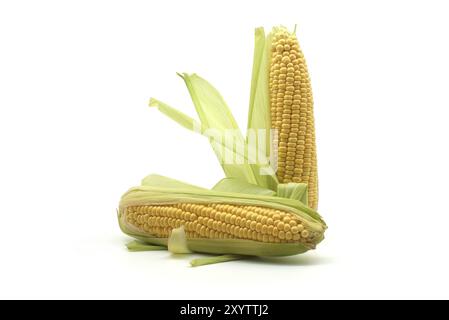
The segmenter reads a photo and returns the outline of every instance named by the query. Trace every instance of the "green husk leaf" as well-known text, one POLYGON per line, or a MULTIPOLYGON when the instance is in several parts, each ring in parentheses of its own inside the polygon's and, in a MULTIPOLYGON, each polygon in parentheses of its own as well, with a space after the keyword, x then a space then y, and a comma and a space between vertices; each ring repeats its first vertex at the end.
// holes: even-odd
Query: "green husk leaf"
MULTIPOLYGON (((179 75, 183 78, 189 91, 201 122, 205 128, 213 130, 233 130, 235 142, 234 154, 239 155, 235 150, 244 150, 250 154, 250 156, 244 156, 246 176, 244 180, 250 183, 257 184, 263 187, 269 187, 275 190, 277 183, 277 179, 274 171, 270 169, 268 160, 266 156, 265 148, 260 148, 257 146, 256 150, 249 150, 248 146, 248 142, 243 136, 232 114, 224 100, 218 91, 209 83, 204 79, 195 74, 190 75, 185 73, 179 75)), ((240 178, 239 176, 231 175, 227 175, 227 177, 240 178)))
MULTIPOLYGON (((209 131, 217 138, 223 141, 224 131, 228 134, 232 132, 235 144, 235 146, 227 146, 233 149, 232 159, 236 160, 235 156, 239 147, 243 152, 246 148, 245 141, 239 127, 227 105, 220 93, 209 82, 195 74, 182 73, 184 74, 177 74, 183 79, 189 92, 199 118, 204 129, 209 131)), ((234 172, 233 168, 237 165, 232 165, 226 174, 228 177, 239 178, 251 183, 257 183, 257 178, 254 174, 252 168, 246 163, 239 165, 243 169, 234 172)), ((222 155, 219 162, 228 167, 229 160, 222 155)), ((214 145, 214 151, 219 147, 223 147, 219 145, 214 145)))
POLYGON ((269 87, 269 78, 270 52, 272 39, 270 34, 265 38, 264 28, 256 28, 255 33, 254 58, 252 76, 250 101, 248 119, 248 131, 262 129, 266 130, 266 146, 258 146, 260 152, 264 153, 267 158, 270 157, 271 141, 270 131, 271 127, 269 87))
POLYGON ((288 183, 284 184, 279 184, 278 187, 277 192, 277 196, 296 200, 301 201, 304 205, 308 206, 308 188, 307 184, 303 183, 288 183))
POLYGON ((182 126, 192 131, 199 133, 208 138, 227 177, 237 178, 253 184, 257 184, 263 187, 268 187, 273 190, 276 190, 277 184, 277 179, 275 173, 267 164, 269 163, 264 154, 256 150, 252 150, 250 159, 248 153, 248 146, 236 124, 228 108, 219 94, 214 88, 203 79, 195 75, 190 76, 186 74, 182 76, 192 94, 192 101, 200 100, 194 104, 199 106, 197 111, 201 119, 202 123, 198 122, 185 114, 154 98, 151 98, 149 105, 156 108, 164 114, 182 126), (231 130, 234 135, 234 144, 226 143, 225 134, 225 130, 231 130), (220 109, 225 109, 228 111, 221 114, 214 111, 221 100, 221 105, 220 109), (201 99, 193 99, 198 91, 202 92, 201 99), (213 97, 210 101, 203 97, 213 97), (260 163, 256 163, 256 158, 260 163))
POLYGON ((150 98, 149 107, 157 107, 159 111, 167 116, 185 128, 192 131, 203 131, 200 123, 194 119, 183 113, 154 98, 150 98))
POLYGON ((241 132, 233 116, 226 103, 219 92, 209 83, 204 79, 200 77, 197 74, 177 73, 184 81, 188 89, 201 123, 208 129, 212 128, 213 129, 223 130, 232 129, 241 132))
POLYGON ((230 192, 246 194, 254 194, 270 196, 274 196, 277 194, 273 190, 265 188, 252 184, 250 184, 244 181, 233 178, 224 178, 217 183, 212 189, 216 191, 230 192))
MULTIPOLYGON (((255 29, 255 36, 252 75, 250 97, 246 142, 249 144, 251 134, 264 135, 264 143, 257 143, 258 155, 263 154, 263 160, 259 158, 265 165, 264 173, 261 177, 266 179, 261 185, 276 191, 278 182, 271 159, 272 142, 273 138, 272 135, 276 133, 271 131, 269 87, 269 73, 268 73, 271 55, 270 56, 271 42, 271 33, 266 38, 264 30, 262 27, 255 29)), ((260 170, 256 167, 253 167, 253 171, 260 170)))
POLYGON ((255 38, 253 58, 252 78, 251 82, 250 101, 249 110, 248 123, 247 128, 253 128, 253 123, 256 119, 253 119, 253 112, 255 111, 254 106, 255 97, 258 86, 257 85, 259 80, 259 76, 261 65, 265 50, 264 51, 265 45, 265 33, 263 27, 255 28, 255 38))
POLYGON ((147 176, 142 180, 141 185, 151 186, 155 187, 159 187, 177 189, 184 189, 189 188, 187 189, 208 190, 204 188, 203 188, 190 184, 177 180, 163 176, 154 174, 152 174, 147 176))
POLYGON ((151 98, 149 105, 152 107, 156 107, 164 114, 185 128, 200 134, 209 138, 212 147, 227 177, 235 177, 252 183, 256 183, 256 181, 251 168, 245 155, 245 150, 246 146, 243 140, 237 139, 238 145, 235 146, 226 144, 225 142, 223 129, 218 129, 208 128, 185 114, 154 98, 151 98), (237 163, 226 161, 226 154, 233 159, 241 158, 242 159, 241 163, 237 163))
POLYGON ((132 241, 126 244, 127 249, 131 252, 138 252, 149 251, 164 250, 168 249, 164 246, 152 245, 147 244, 137 241, 132 241))
POLYGON ((192 252, 188 247, 187 242, 187 238, 185 233, 184 226, 180 227, 172 230, 168 239, 168 249, 171 253, 178 254, 185 254, 192 253, 192 252))
POLYGON ((193 259, 190 263, 191 267, 195 267, 207 265, 219 263, 232 261, 244 259, 245 258, 244 256, 236 255, 222 255, 218 256, 212 257, 193 259))

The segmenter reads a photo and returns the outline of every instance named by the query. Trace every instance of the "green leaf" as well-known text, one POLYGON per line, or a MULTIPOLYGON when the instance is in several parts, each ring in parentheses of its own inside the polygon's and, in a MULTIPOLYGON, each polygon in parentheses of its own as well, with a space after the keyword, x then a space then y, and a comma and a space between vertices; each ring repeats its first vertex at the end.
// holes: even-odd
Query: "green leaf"
POLYGON ((308 206, 308 188, 307 184, 303 183, 287 183, 285 184, 279 184, 278 187, 277 192, 277 196, 285 198, 292 199, 300 201, 305 205, 308 206))
POLYGON ((271 119, 269 89, 269 75, 271 52, 271 34, 265 37, 264 28, 257 28, 255 31, 255 35, 254 58, 252 76, 250 101, 248 119, 248 133, 251 130, 265 130, 266 138, 265 136, 266 146, 258 146, 259 150, 268 158, 270 157, 271 142, 272 138, 270 133, 271 125, 271 119))
POLYGON ((277 181, 275 174, 267 165, 268 161, 262 153, 257 150, 253 150, 251 154, 254 160, 248 157, 248 147, 233 117, 224 101, 218 91, 214 88, 205 80, 196 75, 189 75, 185 74, 182 76, 185 81, 194 102, 198 114, 201 120, 201 124, 185 114, 154 98, 150 98, 150 106, 155 107, 167 116, 189 130, 197 132, 209 138, 212 146, 227 177, 237 178, 264 187, 269 187, 274 190, 276 189, 277 181), (225 134, 232 133, 233 143, 227 143, 225 134), (255 159, 263 160, 264 166, 254 162, 255 159))
POLYGON ((256 182, 252 173, 252 169, 248 163, 248 160, 245 154, 245 143, 239 138, 240 146, 234 146, 226 143, 224 136, 223 130, 206 130, 206 127, 183 113, 154 98, 150 98, 150 107, 157 107, 159 111, 186 128, 209 138, 211 145, 227 177, 236 177, 252 183, 256 182), (226 162, 226 155, 230 155, 232 159, 242 158, 242 163, 226 162), (210 135, 215 134, 216 139, 210 135))
POLYGON ((273 190, 265 188, 252 184, 247 183, 247 182, 232 178, 224 178, 217 183, 212 189, 213 190, 218 191, 238 193, 247 194, 253 194, 260 195, 273 196, 276 194, 273 190))
MULTIPOLYGON (((185 73, 180 75, 184 80, 188 89, 203 127, 207 130, 218 130, 218 135, 231 130, 234 133, 233 138, 234 146, 226 146, 227 149, 231 148, 234 151, 233 156, 241 156, 241 149, 248 153, 244 158, 245 162, 243 179, 241 175, 227 174, 227 177, 239 178, 248 182, 257 184, 263 187, 269 187, 275 190, 277 186, 277 179, 274 171, 270 169, 267 155, 266 144, 270 144, 271 138, 268 130, 265 137, 266 145, 256 145, 254 150, 248 147, 248 139, 244 138, 231 112, 219 92, 210 84, 207 81, 195 74, 190 75, 185 73)), ((226 158, 223 162, 223 156, 220 160, 222 163, 227 163, 226 158)))
POLYGON ((218 256, 212 257, 193 259, 190 263, 192 267, 195 267, 207 265, 219 263, 232 261, 244 259, 245 258, 244 256, 236 255, 222 255, 218 256))
POLYGON ((206 129, 210 129, 227 130, 231 129, 240 132, 240 130, 233 116, 226 103, 219 92, 209 83, 204 79, 195 74, 179 73, 178 74, 184 81, 187 87, 195 107, 200 120, 206 129))
POLYGON ((148 251, 163 250, 167 250, 167 248, 163 246, 151 245, 147 244, 137 241, 132 241, 126 244, 126 245, 129 251, 134 252, 148 251))
POLYGON ((150 107, 157 107, 159 111, 189 130, 194 131, 202 131, 201 124, 192 118, 185 114, 177 110, 158 100, 151 97, 149 104, 150 107))
POLYGON ((168 239, 168 249, 171 253, 178 254, 183 254, 192 253, 192 252, 188 247, 187 242, 187 238, 185 233, 184 226, 180 227, 172 230, 168 239))
POLYGON ((265 44, 265 35, 264 28, 260 27, 255 29, 255 41, 253 59, 252 78, 251 82, 250 101, 249 113, 248 122, 248 128, 252 128, 252 123, 254 120, 252 116, 254 111, 254 104, 255 96, 257 89, 257 85, 259 78, 260 67, 262 60, 264 52, 265 44))
POLYGON ((224 169, 227 177, 239 178, 251 183, 258 183, 250 165, 245 161, 245 157, 239 159, 239 164, 236 157, 244 154, 246 149, 246 144, 242 134, 229 108, 220 93, 209 82, 195 74, 190 74, 184 73, 179 75, 184 81, 188 90, 204 130, 209 131, 205 134, 212 138, 211 142, 214 149, 219 158, 220 162, 224 169), (227 137, 232 138, 232 143, 226 142, 227 137), (223 144, 227 145, 223 149, 223 144))
MULTIPOLYGON (((249 146, 256 135, 257 139, 257 148, 259 163, 263 163, 264 171, 260 178, 264 180, 258 184, 276 191, 278 182, 274 169, 270 163, 272 144, 273 139, 271 129, 270 108, 269 85, 269 73, 271 41, 271 33, 267 38, 262 27, 255 30, 255 38, 252 75, 250 97, 246 142, 249 146), (263 140, 259 144, 259 134, 263 140)), ((257 174, 256 170, 260 170, 260 167, 253 167, 253 172, 257 174)))

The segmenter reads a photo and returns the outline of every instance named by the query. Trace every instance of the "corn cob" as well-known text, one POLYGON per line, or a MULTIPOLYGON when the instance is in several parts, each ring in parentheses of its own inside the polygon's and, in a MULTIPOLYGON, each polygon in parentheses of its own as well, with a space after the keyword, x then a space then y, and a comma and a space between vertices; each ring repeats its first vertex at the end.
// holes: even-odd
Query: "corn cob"
POLYGON ((271 54, 269 76, 270 106, 271 124, 272 128, 277 130, 278 135, 274 142, 275 150, 277 150, 277 177, 281 183, 304 183, 308 184, 309 196, 308 203, 311 208, 317 209, 318 195, 317 160, 316 153, 315 134, 313 110, 313 98, 307 66, 295 34, 288 31, 282 27, 273 29, 271 37, 271 54))
POLYGON ((172 205, 148 205, 130 206, 126 208, 126 221, 140 230, 158 237, 168 237, 173 229, 184 226, 188 238, 221 239, 245 239, 273 243, 301 241, 312 245, 315 234, 304 228, 299 218, 288 212, 257 206, 243 206, 228 204, 209 204, 181 203, 172 205))
POLYGON ((163 188, 155 186, 143 186, 132 189, 123 196, 119 208, 119 222, 123 231, 137 239, 153 245, 166 245, 173 230, 183 226, 190 251, 225 254, 278 256, 301 253, 314 248, 323 238, 323 234, 326 227, 317 214, 297 201, 268 196, 252 195, 246 195, 201 189, 195 189, 186 188, 182 190, 171 188, 163 188))

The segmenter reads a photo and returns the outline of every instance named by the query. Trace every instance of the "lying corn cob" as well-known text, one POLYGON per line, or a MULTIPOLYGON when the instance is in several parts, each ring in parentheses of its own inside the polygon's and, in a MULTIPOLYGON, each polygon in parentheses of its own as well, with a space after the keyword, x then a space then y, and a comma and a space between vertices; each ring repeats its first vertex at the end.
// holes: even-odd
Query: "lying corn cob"
POLYGON ((317 214, 297 201, 269 196, 238 194, 213 190, 206 190, 178 183, 171 187, 169 178, 154 177, 146 182, 147 185, 131 189, 122 198, 119 208, 119 220, 122 230, 135 238, 154 245, 167 245, 173 230, 183 227, 188 247, 190 251, 209 253, 266 256, 279 256, 297 254, 314 248, 323 238, 325 226, 317 214), (168 182, 161 188, 161 179, 168 182))

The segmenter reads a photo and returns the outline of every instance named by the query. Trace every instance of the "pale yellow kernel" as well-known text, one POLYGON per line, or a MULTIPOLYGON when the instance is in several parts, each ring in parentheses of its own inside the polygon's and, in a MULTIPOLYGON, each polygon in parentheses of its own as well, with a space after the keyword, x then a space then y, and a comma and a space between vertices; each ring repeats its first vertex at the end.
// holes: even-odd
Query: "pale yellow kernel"
POLYGON ((234 223, 239 226, 241 226, 241 224, 242 218, 238 216, 236 216, 235 219, 234 223))
POLYGON ((214 220, 212 219, 208 219, 207 222, 207 227, 209 228, 213 228, 213 226, 214 220))
POLYGON ((277 224, 277 228, 280 230, 284 230, 284 223, 282 222, 278 222, 277 224))
POLYGON ((255 221, 251 221, 250 226, 251 230, 256 230, 257 222, 255 221))
POLYGON ((290 220, 291 222, 291 217, 290 216, 286 216, 283 218, 283 222, 287 224, 289 224, 290 220))

